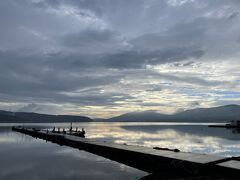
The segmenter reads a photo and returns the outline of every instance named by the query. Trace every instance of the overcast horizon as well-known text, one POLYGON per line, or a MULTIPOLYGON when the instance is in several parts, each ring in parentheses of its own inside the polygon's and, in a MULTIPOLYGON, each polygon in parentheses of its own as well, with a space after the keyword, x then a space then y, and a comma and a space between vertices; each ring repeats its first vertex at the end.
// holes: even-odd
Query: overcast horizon
POLYGON ((0 110, 33 112, 51 114, 63 114, 82 115, 92 117, 110 117, 129 112, 152 110, 167 114, 194 108, 219 106, 231 104, 240 104, 240 55, 240 0, 218 0, 212 1, 202 0, 81 0, 4 0, 0 2, 0 20, 1 24, 0 33, 0 110))

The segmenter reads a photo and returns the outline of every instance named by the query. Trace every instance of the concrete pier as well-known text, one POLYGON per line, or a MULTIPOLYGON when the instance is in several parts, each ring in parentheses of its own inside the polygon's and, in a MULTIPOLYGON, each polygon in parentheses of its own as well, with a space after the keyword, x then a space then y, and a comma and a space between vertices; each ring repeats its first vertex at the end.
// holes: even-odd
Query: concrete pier
POLYGON ((117 144, 106 142, 95 141, 90 139, 73 136, 68 134, 54 133, 50 131, 41 130, 33 129, 28 129, 20 127, 13 127, 12 129, 15 131, 52 142, 61 145, 69 146, 75 148, 99 155, 104 157, 147 172, 152 173, 160 173, 171 174, 175 176, 184 177, 200 177, 198 176, 214 177, 217 179, 225 178, 230 179, 240 179, 240 161, 235 158, 229 158, 212 155, 191 153, 170 151, 170 150, 155 149, 146 147, 134 146, 121 144, 117 144))

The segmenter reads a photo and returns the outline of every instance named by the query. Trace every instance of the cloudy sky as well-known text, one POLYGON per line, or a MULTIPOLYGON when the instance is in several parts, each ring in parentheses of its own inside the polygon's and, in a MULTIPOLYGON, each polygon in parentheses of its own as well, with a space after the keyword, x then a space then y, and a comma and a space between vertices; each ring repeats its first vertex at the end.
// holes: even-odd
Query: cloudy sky
POLYGON ((0 109, 16 111, 25 111, 56 114, 79 114, 94 117, 109 117, 132 111, 154 110, 164 113, 172 113, 186 109, 201 107, 209 107, 230 104, 240 104, 240 0, 97 0, 0 0, 0 109))

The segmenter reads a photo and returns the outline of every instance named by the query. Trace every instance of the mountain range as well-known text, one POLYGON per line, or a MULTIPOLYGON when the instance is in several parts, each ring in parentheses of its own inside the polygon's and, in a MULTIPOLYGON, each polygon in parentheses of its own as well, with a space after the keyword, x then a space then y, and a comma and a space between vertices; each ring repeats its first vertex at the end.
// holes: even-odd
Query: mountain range
POLYGON ((41 114, 29 112, 20 112, 0 111, 0 123, 42 123, 65 122, 90 122, 94 121, 99 122, 99 121, 112 122, 228 122, 232 120, 240 120, 240 105, 227 105, 225 106, 216 107, 210 108, 200 108, 188 110, 169 115, 159 113, 155 111, 151 111, 133 112, 124 114, 119 116, 106 119, 96 119, 94 120, 88 117, 83 116, 63 115, 53 115, 41 114))
POLYGON ((0 123, 45 123, 64 122, 89 122, 93 121, 92 119, 87 117, 81 116, 63 115, 53 115, 41 114, 29 112, 14 112, 4 111, 0 111, 0 123))
POLYGON ((238 105, 228 105, 224 106, 209 108, 200 108, 188 110, 181 112, 169 115, 163 114, 153 111, 134 112, 125 114, 115 117, 108 119, 108 121, 115 122, 227 122, 233 120, 240 120, 240 106, 238 105))

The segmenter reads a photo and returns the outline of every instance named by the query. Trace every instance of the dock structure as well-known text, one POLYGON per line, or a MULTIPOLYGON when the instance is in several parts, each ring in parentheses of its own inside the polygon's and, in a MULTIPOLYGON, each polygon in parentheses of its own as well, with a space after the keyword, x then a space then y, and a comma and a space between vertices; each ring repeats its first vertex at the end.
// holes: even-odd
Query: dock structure
POLYGON ((173 179, 176 177, 182 177, 191 178, 198 179, 196 178, 207 177, 205 178, 212 177, 209 179, 227 179, 234 180, 240 179, 240 159, 232 157, 232 158, 223 157, 212 155, 191 153, 185 152, 179 152, 175 150, 171 150, 159 148, 152 148, 122 144, 118 144, 93 140, 85 138, 77 137, 72 135, 60 133, 54 133, 50 131, 33 129, 29 129, 21 127, 13 127, 12 130, 25 134, 29 135, 36 138, 43 139, 57 144, 71 147, 86 151, 118 162, 135 168, 152 174, 160 174, 173 179))

